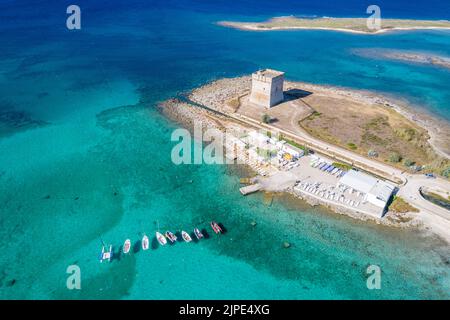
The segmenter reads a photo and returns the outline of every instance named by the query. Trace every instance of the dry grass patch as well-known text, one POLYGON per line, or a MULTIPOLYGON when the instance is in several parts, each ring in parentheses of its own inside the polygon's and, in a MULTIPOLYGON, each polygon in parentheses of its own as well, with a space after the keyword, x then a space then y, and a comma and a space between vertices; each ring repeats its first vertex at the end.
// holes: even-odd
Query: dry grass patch
POLYGON ((389 210, 395 213, 402 213, 415 212, 419 212, 419 210, 408 203, 402 198, 397 196, 395 196, 393 201, 389 207, 389 210))
POLYGON ((428 142, 429 136, 426 130, 420 127, 389 107, 377 104, 368 105, 345 97, 324 95, 315 93, 302 99, 315 109, 315 113, 299 122, 300 126, 313 136, 328 142, 353 151, 367 157, 369 151, 376 152, 378 160, 390 163, 398 168, 407 169, 401 161, 392 161, 392 154, 398 154, 400 159, 408 159, 407 163, 413 163, 417 165, 428 165, 430 170, 438 173, 449 162, 438 157, 428 142))

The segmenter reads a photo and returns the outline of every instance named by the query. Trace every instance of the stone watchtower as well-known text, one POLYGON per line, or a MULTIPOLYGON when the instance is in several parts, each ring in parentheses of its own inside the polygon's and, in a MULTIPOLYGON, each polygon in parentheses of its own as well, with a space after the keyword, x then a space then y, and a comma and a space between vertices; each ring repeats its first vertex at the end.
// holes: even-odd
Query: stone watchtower
POLYGON ((252 74, 252 86, 251 93, 249 101, 254 104, 262 106, 268 108, 272 107, 279 103, 283 101, 284 97, 283 95, 283 91, 284 73, 274 70, 268 69, 264 69, 256 72, 252 74))

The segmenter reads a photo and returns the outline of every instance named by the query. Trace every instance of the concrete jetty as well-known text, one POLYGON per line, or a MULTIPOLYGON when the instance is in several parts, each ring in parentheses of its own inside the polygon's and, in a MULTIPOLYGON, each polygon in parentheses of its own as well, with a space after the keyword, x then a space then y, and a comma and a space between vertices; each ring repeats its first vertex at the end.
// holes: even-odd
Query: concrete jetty
POLYGON ((261 185, 257 183, 255 184, 243 187, 239 189, 242 195, 246 196, 246 195, 259 191, 261 189, 261 185))

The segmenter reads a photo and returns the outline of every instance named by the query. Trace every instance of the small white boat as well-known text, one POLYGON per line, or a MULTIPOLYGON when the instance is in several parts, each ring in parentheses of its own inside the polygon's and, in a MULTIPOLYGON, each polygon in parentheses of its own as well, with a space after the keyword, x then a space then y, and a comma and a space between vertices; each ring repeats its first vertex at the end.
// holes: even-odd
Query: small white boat
POLYGON ((167 244, 167 240, 166 239, 160 232, 156 232, 156 236, 157 240, 159 243, 159 244, 163 246, 167 244))
POLYGON ((123 252, 124 254, 128 254, 130 252, 131 246, 131 240, 129 239, 127 239, 124 244, 123 248, 123 252))
POLYGON ((142 248, 144 251, 149 249, 149 239, 145 234, 142 239, 142 248))
POLYGON ((181 232, 182 237, 185 242, 191 242, 192 240, 191 236, 186 232, 184 231, 181 232))
POLYGON ((195 228, 194 231, 194 233, 198 240, 202 239, 204 236, 198 228, 195 228))

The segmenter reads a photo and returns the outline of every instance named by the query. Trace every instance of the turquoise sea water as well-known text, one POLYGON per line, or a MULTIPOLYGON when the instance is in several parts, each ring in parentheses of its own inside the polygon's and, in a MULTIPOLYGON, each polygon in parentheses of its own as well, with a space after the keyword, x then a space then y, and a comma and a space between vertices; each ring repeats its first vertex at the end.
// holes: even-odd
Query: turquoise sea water
MULTIPOLYGON (((3 250, 0 260, 0 298, 201 299, 315 299, 450 298, 450 248, 440 240, 412 232, 397 230, 360 222, 279 195, 268 206, 260 193, 243 198, 237 190, 240 176, 246 175, 244 167, 207 165, 175 166, 170 159, 171 146, 170 135, 177 125, 162 117, 156 108, 158 102, 218 78, 244 75, 264 66, 286 71, 288 79, 375 90, 406 98, 438 117, 450 120, 450 72, 434 67, 365 58, 354 54, 355 49, 376 48, 420 50, 450 57, 450 33, 443 31, 398 32, 379 36, 364 36, 332 32, 304 31, 256 33, 223 28, 213 24, 220 20, 260 20, 276 14, 363 15, 366 7, 354 0, 341 7, 315 1, 301 7, 291 0, 275 7, 267 1, 258 2, 257 10, 251 1, 244 1, 232 7, 224 1, 130 1, 125 4, 79 1, 82 12, 82 29, 76 32, 65 29, 65 4, 32 4, 21 1, 2 1, 0 12, 0 240, 3 250), (114 245, 117 253, 126 237, 137 243, 144 233, 153 236, 158 227, 175 231, 199 226, 206 228, 212 219, 222 222, 229 232, 197 243, 158 247, 153 240, 151 250, 142 253, 139 246, 133 248, 133 254, 102 265, 97 261, 102 239, 114 245), (382 268, 382 290, 366 289, 366 267, 373 263, 382 268), (73 263, 81 267, 81 291, 66 289, 66 268, 73 263), (284 250, 283 241, 289 241, 293 247, 284 250)), ((442 7, 417 4, 404 12, 400 3, 386 3, 386 12, 395 17, 449 18, 442 7)))

